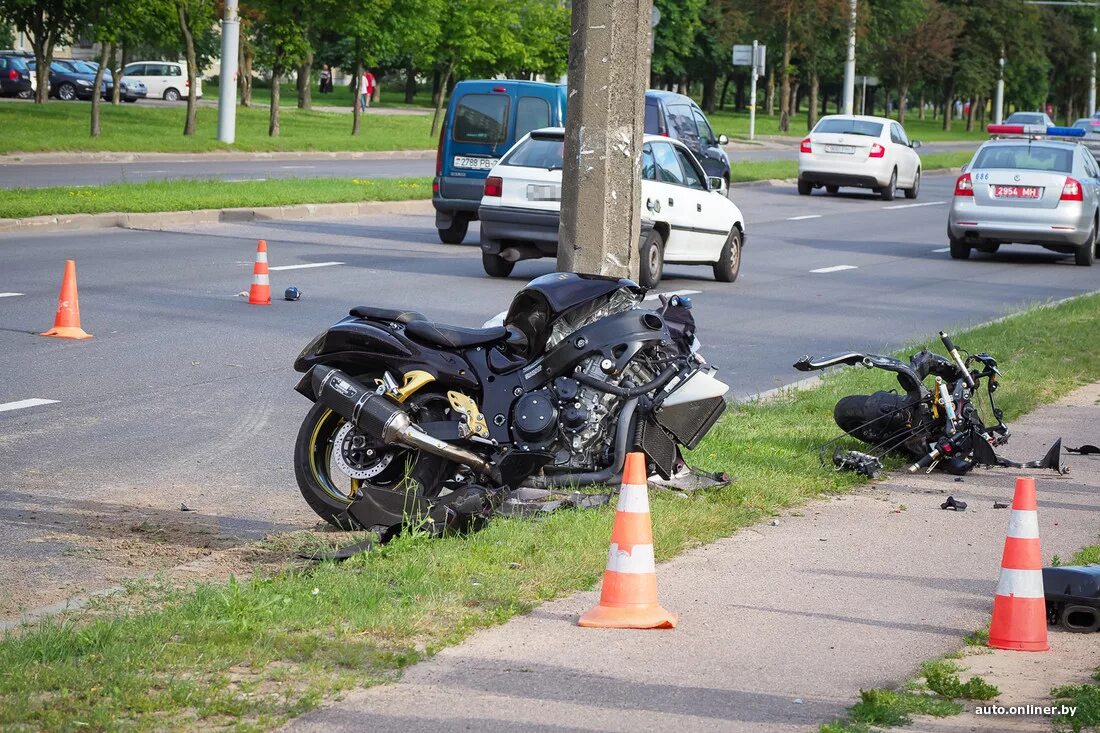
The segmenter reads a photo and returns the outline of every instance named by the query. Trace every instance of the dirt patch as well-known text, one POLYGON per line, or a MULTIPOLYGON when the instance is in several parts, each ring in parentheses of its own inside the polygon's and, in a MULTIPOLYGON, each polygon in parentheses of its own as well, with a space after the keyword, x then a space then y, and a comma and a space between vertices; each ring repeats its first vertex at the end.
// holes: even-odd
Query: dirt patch
POLYGON ((1052 706, 1051 689, 1062 685, 1094 682, 1091 676, 1100 661, 1100 634, 1076 634, 1050 629, 1051 650, 1047 652, 1021 652, 970 647, 965 656, 957 662, 963 669, 959 677, 965 681, 975 674, 999 688, 1001 694, 992 701, 978 702, 962 701, 965 710, 959 715, 943 719, 918 716, 905 730, 920 731, 928 733, 958 733, 973 731, 994 731, 998 733, 1050 733, 1052 718, 1044 716, 977 715, 974 710, 979 706, 998 705, 1003 707, 1022 706, 1052 706))

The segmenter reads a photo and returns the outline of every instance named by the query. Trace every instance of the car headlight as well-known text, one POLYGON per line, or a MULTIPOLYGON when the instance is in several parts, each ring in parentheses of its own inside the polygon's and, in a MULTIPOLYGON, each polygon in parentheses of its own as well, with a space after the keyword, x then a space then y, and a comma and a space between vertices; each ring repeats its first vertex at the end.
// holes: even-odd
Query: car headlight
POLYGON ((76 82, 78 85, 85 86, 91 86, 91 82, 88 81, 83 79, 77 79, 76 82))

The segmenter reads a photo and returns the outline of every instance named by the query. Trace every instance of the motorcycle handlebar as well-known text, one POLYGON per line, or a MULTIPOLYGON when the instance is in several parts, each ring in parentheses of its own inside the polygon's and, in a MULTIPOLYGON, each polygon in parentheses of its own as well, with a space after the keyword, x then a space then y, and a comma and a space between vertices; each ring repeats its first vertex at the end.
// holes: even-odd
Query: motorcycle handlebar
POLYGON ((946 349, 950 352, 954 351, 956 347, 951 338, 946 332, 942 331, 938 333, 946 349))
POLYGON ((975 381, 966 366, 950 336, 945 332, 941 331, 939 334, 942 342, 952 357, 962 377, 971 389, 975 389, 975 381))
POLYGON ((909 467, 909 472, 914 473, 929 466, 940 457, 940 453, 938 449, 935 449, 920 459, 909 467))

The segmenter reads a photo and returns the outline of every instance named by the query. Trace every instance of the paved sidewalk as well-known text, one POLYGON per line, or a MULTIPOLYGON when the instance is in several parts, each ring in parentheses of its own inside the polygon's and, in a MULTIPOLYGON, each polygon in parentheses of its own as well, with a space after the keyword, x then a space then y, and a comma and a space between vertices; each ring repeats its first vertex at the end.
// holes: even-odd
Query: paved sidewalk
MULTIPOLYGON (((914 673, 921 661, 960 647, 963 636, 988 622, 1009 513, 991 508, 994 501, 1012 500, 1014 473, 983 470, 959 481, 945 475, 902 477, 842 498, 816 502, 779 519, 778 526, 756 526, 658 566, 661 603, 680 614, 680 626, 672 631, 602 631, 576 627, 575 618, 597 600, 594 590, 550 603, 410 668, 400 682, 351 693, 344 701, 291 722, 292 731, 370 730, 499 731, 804 731, 841 715, 862 688, 895 685, 914 673), (949 493, 970 503, 966 513, 940 511, 939 505, 949 493)), ((1070 456, 1070 475, 1037 474, 1043 557, 1070 556, 1079 547, 1097 541, 1100 500, 1100 458, 1070 456)), ((1014 436, 1006 454, 1023 459, 1039 457, 1059 434, 1069 446, 1100 440, 1100 385, 1093 385, 1012 424, 1014 436)))

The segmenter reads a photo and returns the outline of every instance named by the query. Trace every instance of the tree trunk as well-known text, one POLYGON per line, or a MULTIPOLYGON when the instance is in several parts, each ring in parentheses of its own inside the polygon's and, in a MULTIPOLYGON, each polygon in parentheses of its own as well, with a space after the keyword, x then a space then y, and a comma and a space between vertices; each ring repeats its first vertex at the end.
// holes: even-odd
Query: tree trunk
POLYGON ((251 45, 244 41, 243 37, 240 46, 238 75, 240 84, 240 103, 242 107, 251 107, 252 101, 253 65, 254 55, 251 45))
POLYGON ((34 29, 31 39, 31 43, 36 62, 36 81, 35 104, 45 104, 49 95, 49 69, 53 60, 54 42, 52 34, 48 33, 41 26, 34 29))
POLYGON ((189 15, 185 5, 177 0, 177 16, 185 47, 188 82, 187 106, 185 124, 183 135, 188 136, 194 135, 196 127, 196 114, 197 102, 196 93, 197 59, 193 35, 189 25, 189 15))
POLYGON ((298 66, 297 90, 298 94, 297 105, 298 109, 304 109, 308 110, 312 109, 312 89, 311 85, 312 67, 314 55, 313 51, 309 49, 302 63, 298 66))
MULTIPOLYGON (((353 117, 352 136, 357 136, 361 128, 361 120, 362 112, 361 107, 360 86, 362 82, 363 70, 363 66, 362 61, 357 58, 355 65, 355 77, 353 83, 353 117)), ((356 53, 358 58, 358 42, 356 45, 356 53)))
POLYGON ((115 44, 111 49, 109 64, 114 82, 111 97, 111 103, 116 106, 120 105, 121 97, 121 86, 123 75, 122 71, 125 65, 124 63, 117 63, 119 59, 119 47, 115 44))
POLYGON ((779 131, 785 133, 789 131, 789 120, 791 104, 791 90, 790 63, 792 51, 791 32, 791 7, 788 3, 785 22, 785 28, 781 72, 780 110, 779 131))
POLYGON ((436 107, 439 103, 439 98, 442 92, 442 73, 438 68, 434 68, 432 74, 432 91, 431 102, 433 107, 436 107))
POLYGON ((922 121, 925 119, 925 95, 922 90, 919 96, 919 100, 918 119, 922 121))
POLYGON ((802 85, 800 80, 795 80, 792 86, 790 109, 790 113, 792 116, 800 114, 801 109, 802 85))
POLYGON ((819 78, 816 72, 812 72, 810 78, 810 84, 807 117, 807 129, 811 131, 817 122, 819 95, 819 78))
MULTIPOLYGON (((99 62, 94 82, 94 89, 91 104, 90 137, 99 137, 101 129, 100 120, 100 109, 102 97, 102 85, 104 76, 110 60, 112 44, 108 42, 103 42, 99 62)), ((116 78, 115 86, 116 92, 119 84, 116 78)))
POLYGON ((942 127, 944 131, 950 131, 952 122, 954 95, 954 84, 950 83, 947 89, 944 100, 943 124, 942 127))
POLYGON ((702 102, 701 106, 706 114, 710 115, 714 113, 716 108, 716 86, 717 82, 716 73, 712 71, 705 76, 702 83, 702 102))
POLYGON ((770 66, 767 72, 766 82, 765 111, 768 116, 774 116, 775 81, 774 74, 774 67, 770 66))
POLYGON ((719 109, 724 111, 725 109, 727 92, 730 84, 730 74, 727 73, 724 78, 720 94, 719 95, 719 109))
POLYGON ((409 64, 406 68, 406 72, 405 95, 404 100, 406 104, 413 104, 415 100, 415 95, 417 90, 416 73, 413 65, 409 64))
POLYGON ((280 134, 280 115, 279 108, 281 79, 282 75, 278 65, 272 68, 272 81, 269 115, 269 136, 277 138, 280 134))
POLYGON ((967 104, 968 108, 966 116, 966 132, 972 132, 974 127, 975 111, 976 104, 975 103, 975 98, 972 96, 967 98, 967 104))
MULTIPOLYGON (((437 134, 444 98, 441 93, 437 102, 431 128, 430 136, 434 138, 437 134)), ((450 79, 454 66, 453 60, 449 64, 443 78, 442 87, 445 88, 450 79)))
POLYGON ((909 88, 907 83, 900 83, 898 91, 898 121, 904 126, 907 110, 907 99, 909 92, 909 88))

